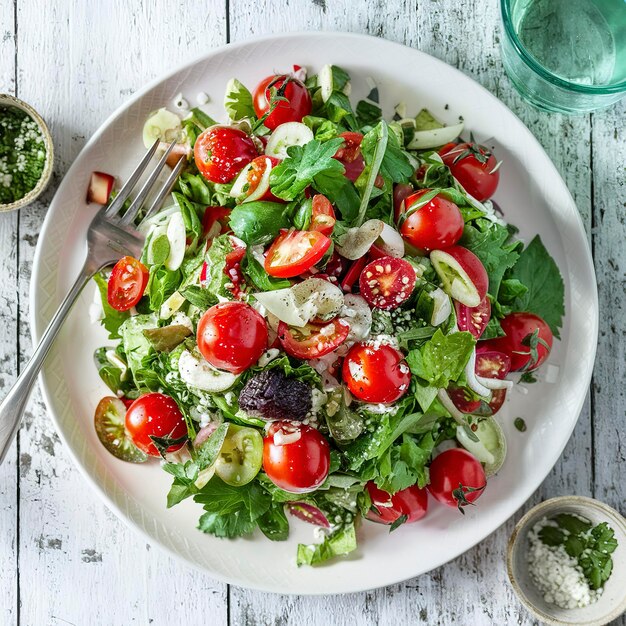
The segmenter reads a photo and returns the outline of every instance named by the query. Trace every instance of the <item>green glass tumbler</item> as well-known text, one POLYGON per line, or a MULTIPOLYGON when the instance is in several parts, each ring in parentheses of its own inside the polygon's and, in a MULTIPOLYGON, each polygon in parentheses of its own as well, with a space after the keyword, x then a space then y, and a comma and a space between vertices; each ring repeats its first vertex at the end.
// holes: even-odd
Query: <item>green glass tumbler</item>
POLYGON ((524 98, 541 109, 564 113, 583 113, 607 107, 620 100, 626 93, 626 0, 500 0, 504 31, 502 39, 502 57, 505 70, 517 89, 524 98))

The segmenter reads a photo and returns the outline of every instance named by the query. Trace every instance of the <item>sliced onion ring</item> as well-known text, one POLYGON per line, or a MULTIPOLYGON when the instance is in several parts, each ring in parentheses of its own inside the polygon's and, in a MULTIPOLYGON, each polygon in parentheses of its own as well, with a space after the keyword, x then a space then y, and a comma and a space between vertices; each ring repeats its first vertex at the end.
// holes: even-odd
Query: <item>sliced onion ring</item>
POLYGON ((465 374, 469 388, 480 396, 483 397, 490 397, 490 389, 479 381, 475 372, 476 360, 476 351, 475 347, 465 367, 465 374))
POLYGON ((494 378, 490 378, 476 375, 476 379, 479 383, 485 387, 490 390, 498 390, 503 389, 507 390, 511 389, 514 385, 513 381, 507 380, 503 380, 494 378))

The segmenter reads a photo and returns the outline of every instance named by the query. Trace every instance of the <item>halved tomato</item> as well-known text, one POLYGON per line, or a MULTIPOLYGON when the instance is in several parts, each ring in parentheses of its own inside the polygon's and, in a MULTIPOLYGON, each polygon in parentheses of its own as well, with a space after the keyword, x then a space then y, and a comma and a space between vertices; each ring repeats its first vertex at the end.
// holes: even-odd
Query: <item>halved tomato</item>
POLYGON ((416 274, 411 264, 402 259, 388 256, 374 260, 365 266, 360 276, 359 284, 361 293, 370 306, 386 310, 391 310, 397 308, 410 297, 416 282, 416 274))
POLYGON ((271 276, 285 278, 293 277, 303 273, 321 260, 331 244, 331 240, 321 232, 311 231, 282 230, 269 249, 264 264, 266 272, 271 276))
POLYGON ((337 318, 325 324, 316 324, 310 323, 301 328, 289 326, 281 321, 278 327, 278 338, 286 352, 293 357, 304 360, 318 358, 331 352, 344 342, 348 336, 351 326, 343 319, 337 318))
POLYGON ((337 152, 334 157, 344 165, 346 177, 354 183, 363 171, 365 167, 365 162, 361 152, 360 146, 363 138, 363 134, 356 132, 345 132, 338 135, 344 140, 344 144, 337 152))
POLYGON ((214 237, 222 233, 227 233, 230 229, 229 222, 230 208, 221 206, 208 206, 205 210, 202 222, 204 237, 214 237), (218 230, 216 224, 220 226, 218 230))
MULTIPOLYGON (((511 370, 511 360, 507 354, 493 350, 491 350, 487 347, 483 348, 479 347, 477 350, 475 370, 477 375, 482 377, 503 380, 511 370)), ((492 391, 492 397, 488 404, 492 414, 497 413, 502 406, 506 398, 506 389, 497 389, 492 391)))
POLYGON ((462 331, 469 331, 477 340, 481 337, 491 317, 491 304, 489 298, 485 297, 476 307, 469 307, 457 301, 454 302, 456 312, 458 329, 462 331))
POLYGON ((335 213, 331 203, 326 196, 317 193, 312 200, 312 216, 309 230, 320 232, 326 236, 330 236, 334 228, 336 221, 335 213))
POLYGON ((137 304, 143 295, 145 289, 149 279, 149 273, 147 268, 138 260, 130 256, 125 256, 116 263, 112 271, 108 281, 107 298, 108 304, 113 308, 119 311, 127 311, 137 304))

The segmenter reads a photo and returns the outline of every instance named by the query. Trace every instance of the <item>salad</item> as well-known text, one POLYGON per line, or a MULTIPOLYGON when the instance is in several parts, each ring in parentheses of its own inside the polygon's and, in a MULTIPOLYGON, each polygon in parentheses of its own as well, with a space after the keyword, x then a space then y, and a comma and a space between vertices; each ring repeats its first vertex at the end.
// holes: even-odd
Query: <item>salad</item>
MULTIPOLYGON (((99 375, 112 392, 97 405, 94 424, 101 443, 116 457, 136 464, 160 457, 163 470, 173 477, 167 507, 190 497, 203 508, 197 528, 220 538, 235 538, 260 530, 270 541, 286 540, 294 517, 318 527, 309 544, 298 545, 297 564, 315 565, 356 549, 358 524, 375 522, 395 528, 420 521, 432 506, 463 508, 476 502, 504 461, 507 445, 497 416, 513 384, 531 384, 559 334, 564 312, 564 286, 559 270, 538 236, 524 244, 491 199, 499 184, 500 164, 491 150, 473 139, 461 140, 465 124, 443 125, 430 113, 399 102, 392 119, 384 120, 374 81, 367 98, 351 105, 349 75, 338 66, 325 66, 312 76, 296 65, 293 72, 264 78, 251 92, 235 78, 228 83, 224 103, 227 121, 219 124, 200 107, 191 108, 181 94, 173 111, 162 108, 146 120, 143 142, 176 142, 167 159, 172 167, 182 158, 187 163, 163 209, 143 225, 146 237, 142 258, 123 257, 110 272, 98 274, 97 317, 114 343, 95 352, 99 375)), ((106 205, 114 191, 114 177, 101 171, 93 173, 87 199, 106 205)))

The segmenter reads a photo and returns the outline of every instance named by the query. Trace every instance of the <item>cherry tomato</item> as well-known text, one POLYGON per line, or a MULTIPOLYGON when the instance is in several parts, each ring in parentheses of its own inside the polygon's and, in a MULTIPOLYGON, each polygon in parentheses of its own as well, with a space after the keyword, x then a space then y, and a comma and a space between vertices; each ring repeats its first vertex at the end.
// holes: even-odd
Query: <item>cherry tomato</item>
POLYGON ((365 162, 361 152, 360 145, 363 138, 363 134, 356 132, 344 132, 338 136, 344 139, 344 144, 337 152, 334 157, 344 165, 346 177, 354 183, 363 171, 365 167, 365 162))
POLYGON ((453 246, 444 250, 434 250, 430 256, 431 263, 442 281, 444 290, 454 299, 469 307, 478 307, 486 297, 489 284, 489 277, 479 258, 469 250, 461 246, 453 246))
POLYGON ((331 240, 320 232, 312 231, 282 230, 278 237, 273 242, 267 253, 264 266, 267 273, 272 276, 286 278, 298 276, 319 262, 331 245, 331 240))
POLYGON ((437 195, 420 208, 414 209, 424 195, 433 191, 428 188, 415 192, 404 200, 404 211, 399 215, 400 233, 407 242, 419 249, 427 251, 443 249, 452 246, 458 242, 462 235, 464 226, 464 220, 457 205, 441 196, 437 195), (402 217, 408 214, 407 218, 402 217))
MULTIPOLYGON (((489 350, 489 346, 479 346, 477 350, 475 370, 477 375, 487 378, 504 379, 511 369, 511 359, 505 354, 500 352, 489 350)), ((497 389, 492 391, 492 396, 488 403, 492 414, 495 415, 503 405, 506 398, 506 389, 497 389)))
POLYGON ((271 424, 264 439, 263 458, 263 468, 272 482, 280 488, 291 493, 302 493, 313 491, 323 483, 328 474, 330 466, 330 449, 327 440, 315 429, 309 426, 283 421, 278 421, 271 424))
POLYGON ((387 492, 378 488, 372 480, 365 485, 372 502, 372 507, 366 516, 369 520, 384 524, 392 524, 404 515, 407 517, 405 524, 417 521, 426 516, 428 505, 427 491, 415 485, 400 491, 392 496, 387 492))
POLYGON ((451 143, 445 145, 439 152, 445 164, 449 167, 452 174, 466 191, 476 199, 482 202, 488 199, 495 193, 499 180, 498 162, 489 149, 484 146, 474 143, 467 143, 457 144, 451 143))
POLYGON ((208 206, 205 210, 202 221, 203 235, 205 238, 210 236, 214 237, 222 233, 230 231, 229 220, 231 209, 227 207, 217 206, 208 206))
POLYGON ((397 221, 401 213, 404 212, 404 204, 407 198, 411 196, 414 192, 413 187, 409 184, 400 183, 395 185, 393 191, 394 214, 397 221))
POLYGON ((457 319, 457 325, 460 331, 469 331, 477 340, 481 337, 491 317, 491 304, 489 298, 485 296, 478 306, 474 307, 469 307, 455 300, 455 307, 457 319))
POLYGON ((198 323, 197 332, 197 344, 201 353, 208 362, 216 368, 239 374, 258 361, 261 355, 266 349, 268 340, 268 331, 263 317, 248 304, 241 302, 224 302, 213 306, 206 311, 198 323))
POLYGON ((244 192, 246 197, 254 196, 254 201, 269 201, 282 203, 283 201, 272 194, 269 185, 269 177, 264 182, 263 178, 268 168, 268 160, 271 164, 270 170, 280 162, 277 158, 270 156, 263 155, 255 158, 250 162, 246 175, 247 184, 244 192), (262 184, 262 188, 258 187, 262 184))
POLYGON ((429 469, 430 477, 430 482, 427 488, 431 495, 440 502, 452 507, 458 507, 462 512, 462 507, 474 502, 481 496, 487 483, 484 470, 480 462, 471 453, 459 448, 454 448, 445 451, 438 455, 432 462, 429 469))
MULTIPOLYGON (((146 454, 157 457, 161 455, 150 437, 168 438, 172 440, 178 440, 187 435, 187 427, 183 416, 175 401, 169 396, 159 393, 148 393, 135 400, 128 409, 125 416, 125 429, 135 445, 146 454)), ((181 442, 167 448, 167 452, 172 452, 181 448, 185 442, 181 442)))
POLYGON ((351 393, 359 400, 372 403, 388 403, 396 401, 407 392, 411 377, 410 371, 402 353, 390 345, 383 344, 377 346, 366 343, 356 343, 351 347, 344 360, 342 368, 343 379, 351 393))
POLYGON ((353 261, 340 284, 342 290, 346 293, 352 292, 354 283, 359 279, 363 269, 367 263, 367 259, 365 256, 353 261))
POLYGON ((200 134, 196 140, 194 148, 195 163, 201 174, 208 180, 215 183, 228 183, 249 163, 259 154, 252 139, 244 132, 237 128, 221 126, 215 126, 207 129, 200 134))
POLYGON ((312 200, 312 220, 308 230, 317 231, 329 237, 334 228, 336 221, 336 217, 331 203, 324 195, 316 194, 312 200))
POLYGON ((312 103, 308 90, 302 82, 294 78, 283 75, 274 75, 266 78, 256 87, 253 97, 253 104, 256 115, 260 118, 270 110, 272 90, 276 90, 279 96, 285 97, 287 101, 279 101, 273 110, 264 121, 264 125, 271 130, 284 123, 291 122, 301 122, 303 118, 311 113, 312 103))
POLYGON ((516 371, 522 370, 531 371, 536 369, 548 358, 553 342, 553 336, 550 328, 543 319, 532 313, 510 313, 500 322, 506 336, 484 342, 492 349, 502 352, 509 356, 511 360, 511 370, 516 371))
POLYGON ((130 256, 125 256, 116 263, 108 280, 107 297, 108 304, 113 308, 119 311, 125 311, 130 309, 137 304, 143 295, 145 289, 149 278, 149 273, 147 268, 138 260, 130 256))
POLYGON ((410 297, 416 282, 416 274, 411 264, 404 260, 394 257, 386 256, 374 260, 364 267, 359 280, 360 292, 370 306, 386 310, 391 310, 397 308, 410 297))
POLYGON ((447 393, 454 405, 462 412, 468 414, 474 414, 481 406, 481 401, 473 399, 468 390, 464 387, 459 387, 452 384, 447 388, 447 393))
POLYGON ((278 327, 278 337, 284 349, 289 355, 302 360, 318 358, 331 352, 344 342, 350 332, 350 326, 345 320, 337 318, 325 324, 316 324, 310 323, 301 328, 291 327, 281 321, 278 327))

